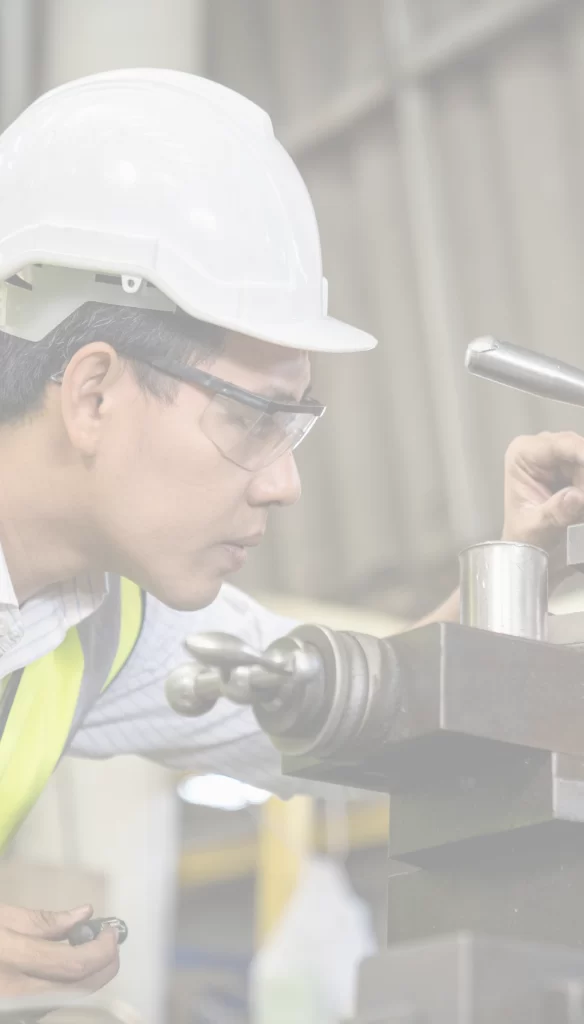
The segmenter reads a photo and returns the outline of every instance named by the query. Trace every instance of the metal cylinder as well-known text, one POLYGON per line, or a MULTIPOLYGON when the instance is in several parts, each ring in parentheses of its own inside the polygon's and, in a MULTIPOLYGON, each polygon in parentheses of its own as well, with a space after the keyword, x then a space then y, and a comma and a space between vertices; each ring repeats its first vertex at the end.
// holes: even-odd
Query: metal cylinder
POLYGON ((462 624, 486 630, 537 640, 545 640, 548 604, 548 557, 546 552, 529 544, 502 541, 484 543, 469 547, 460 554, 460 620, 462 624))

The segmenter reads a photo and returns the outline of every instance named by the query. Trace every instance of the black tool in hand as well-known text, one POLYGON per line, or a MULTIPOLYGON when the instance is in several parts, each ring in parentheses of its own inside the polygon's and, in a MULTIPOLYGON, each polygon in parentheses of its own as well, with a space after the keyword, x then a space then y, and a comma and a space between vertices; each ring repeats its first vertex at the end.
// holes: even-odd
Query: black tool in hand
POLYGON ((104 928, 109 927, 113 928, 117 935, 118 946, 124 943, 128 935, 128 927, 124 921, 116 917, 106 917, 104 918, 95 918, 88 921, 79 923, 74 926, 68 934, 68 942, 73 946, 84 944, 96 938, 104 928))

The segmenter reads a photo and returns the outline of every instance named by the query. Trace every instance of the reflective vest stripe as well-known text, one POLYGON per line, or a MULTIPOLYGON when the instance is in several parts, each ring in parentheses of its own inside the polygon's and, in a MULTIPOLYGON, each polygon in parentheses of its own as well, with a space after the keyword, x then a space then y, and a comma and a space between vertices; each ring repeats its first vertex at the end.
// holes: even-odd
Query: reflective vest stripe
POLYGON ((103 688, 104 691, 121 671, 128 660, 136 644, 142 628, 144 613, 144 594, 137 585, 122 577, 121 582, 121 602, 120 631, 117 652, 113 664, 103 688))
MULTIPOLYGON (((73 722, 84 678, 85 660, 79 633, 76 628, 70 630, 58 648, 27 667, 23 673, 0 745, 0 849, 2 848, 37 800, 65 750, 73 722)), ((121 589, 120 631, 117 651, 102 690, 110 684, 128 659, 138 639, 143 619, 143 595, 136 585, 124 580, 121 589)))

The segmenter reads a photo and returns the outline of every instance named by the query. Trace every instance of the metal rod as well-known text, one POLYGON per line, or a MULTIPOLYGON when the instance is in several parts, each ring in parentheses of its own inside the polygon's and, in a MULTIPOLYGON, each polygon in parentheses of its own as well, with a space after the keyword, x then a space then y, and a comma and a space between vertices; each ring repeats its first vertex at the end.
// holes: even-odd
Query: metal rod
POLYGON ((584 372, 570 365, 517 346, 502 343, 493 338, 483 338, 474 340, 468 347, 465 362, 466 368, 474 375, 538 396, 578 406, 584 406, 584 372))

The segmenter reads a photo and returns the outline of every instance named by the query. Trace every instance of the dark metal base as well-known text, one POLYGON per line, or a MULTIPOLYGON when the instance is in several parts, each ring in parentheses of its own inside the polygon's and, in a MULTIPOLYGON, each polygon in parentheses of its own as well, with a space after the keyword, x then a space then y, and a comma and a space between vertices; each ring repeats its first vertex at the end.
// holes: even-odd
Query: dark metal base
POLYGON ((466 858, 449 857, 441 864, 434 862, 430 871, 392 862, 388 886, 388 937, 390 943, 402 943, 464 930, 481 933, 504 935, 510 939, 559 944, 580 949, 584 948, 584 920, 578 909, 584 906, 584 843, 580 824, 558 822, 518 831, 513 845, 503 850, 498 838, 483 841, 482 847, 466 858))
POLYGON ((354 1024, 425 1024, 584 1024, 584 953, 557 946, 548 946, 486 937, 468 933, 393 947, 365 963, 361 971, 357 1015, 354 1024))
POLYGON ((389 640, 395 667, 390 683, 399 689, 400 711, 393 716, 382 741, 373 742, 353 757, 313 757, 290 754, 290 744, 282 745, 284 774, 397 794, 423 790, 438 779, 451 788, 459 777, 501 775, 501 761, 553 752, 580 758, 584 753, 584 740, 582 726, 584 654, 583 647, 561 646, 493 633, 449 623, 427 625, 389 640))

